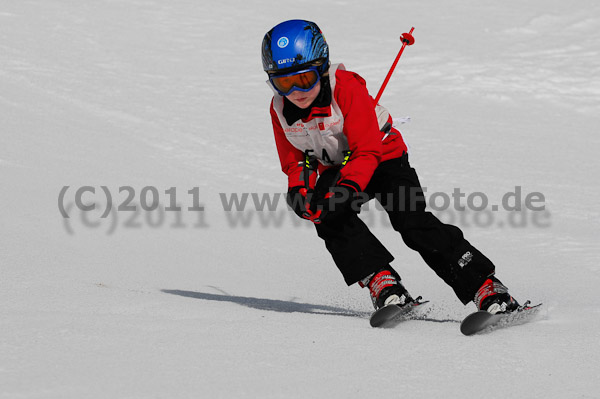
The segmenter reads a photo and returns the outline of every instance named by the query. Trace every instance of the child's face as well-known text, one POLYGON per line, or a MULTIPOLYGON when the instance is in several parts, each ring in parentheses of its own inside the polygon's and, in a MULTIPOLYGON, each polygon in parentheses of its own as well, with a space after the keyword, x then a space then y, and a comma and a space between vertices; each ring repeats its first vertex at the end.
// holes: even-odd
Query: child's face
POLYGON ((321 85, 320 80, 310 91, 306 92, 299 91, 295 91, 290 94, 285 97, 299 108, 304 109, 308 108, 316 98, 320 91, 321 85))

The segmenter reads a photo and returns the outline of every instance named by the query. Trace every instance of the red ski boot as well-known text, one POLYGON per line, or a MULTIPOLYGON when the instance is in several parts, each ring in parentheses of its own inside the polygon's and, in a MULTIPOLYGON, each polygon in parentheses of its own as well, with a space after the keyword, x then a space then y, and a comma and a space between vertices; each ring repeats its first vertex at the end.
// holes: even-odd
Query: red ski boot
POLYGON ((361 287, 368 287, 373 304, 376 310, 387 305, 394 304, 402 306, 413 301, 409 293, 401 283, 398 274, 390 268, 387 268, 375 273, 360 281, 359 283, 361 287))
POLYGON ((493 314, 498 313, 509 313, 519 308, 518 302, 509 294, 506 286, 505 286, 495 278, 488 278, 476 293, 474 301, 478 309, 487 311, 493 314))

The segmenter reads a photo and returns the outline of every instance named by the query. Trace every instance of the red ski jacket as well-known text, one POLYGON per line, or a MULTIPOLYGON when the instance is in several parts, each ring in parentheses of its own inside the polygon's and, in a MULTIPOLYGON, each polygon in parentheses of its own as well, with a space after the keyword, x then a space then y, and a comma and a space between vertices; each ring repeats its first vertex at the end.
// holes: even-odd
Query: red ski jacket
MULTIPOLYGON (((306 150, 319 161, 319 171, 342 163, 344 151, 352 151, 348 162, 341 170, 340 180, 349 183, 361 192, 365 189, 380 162, 402 156, 406 152, 407 148, 399 131, 391 126, 393 120, 385 108, 375 104, 373 98, 368 93, 364 79, 357 74, 343 69, 343 64, 330 66, 329 86, 333 95, 330 94, 325 104, 313 104, 309 110, 304 110, 304 116, 295 122, 286 117, 284 107, 295 107, 289 101, 276 94, 273 98, 270 109, 276 144, 283 172, 287 175, 289 188, 305 185, 303 172, 306 150)), ((311 179, 310 185, 313 189, 315 179, 311 179)))

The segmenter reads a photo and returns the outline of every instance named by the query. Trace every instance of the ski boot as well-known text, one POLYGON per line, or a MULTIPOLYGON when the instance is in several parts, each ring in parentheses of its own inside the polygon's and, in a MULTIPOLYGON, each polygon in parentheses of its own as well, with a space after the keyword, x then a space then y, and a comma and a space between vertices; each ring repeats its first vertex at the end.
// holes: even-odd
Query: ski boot
POLYGON ((492 314, 501 313, 509 313, 519 309, 519 304, 508 292, 507 287, 494 277, 491 277, 486 280, 476 293, 474 300, 478 310, 484 310, 492 314))
POLYGON ((374 307, 377 310, 387 305, 396 305, 403 306, 414 301, 400 281, 400 277, 390 266, 379 271, 368 276, 359 282, 360 287, 369 287, 370 296, 374 307))

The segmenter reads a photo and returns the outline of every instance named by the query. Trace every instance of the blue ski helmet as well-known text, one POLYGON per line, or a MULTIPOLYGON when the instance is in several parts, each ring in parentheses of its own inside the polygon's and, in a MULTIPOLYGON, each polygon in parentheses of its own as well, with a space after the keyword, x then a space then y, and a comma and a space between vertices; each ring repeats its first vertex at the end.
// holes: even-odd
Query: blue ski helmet
POLYGON ((291 20, 280 23, 270 30, 264 37, 262 44, 262 59, 264 71, 270 74, 288 73, 296 69, 300 69, 308 64, 317 65, 320 75, 326 72, 329 66, 329 51, 327 43, 318 26, 313 22, 302 20, 291 20))

